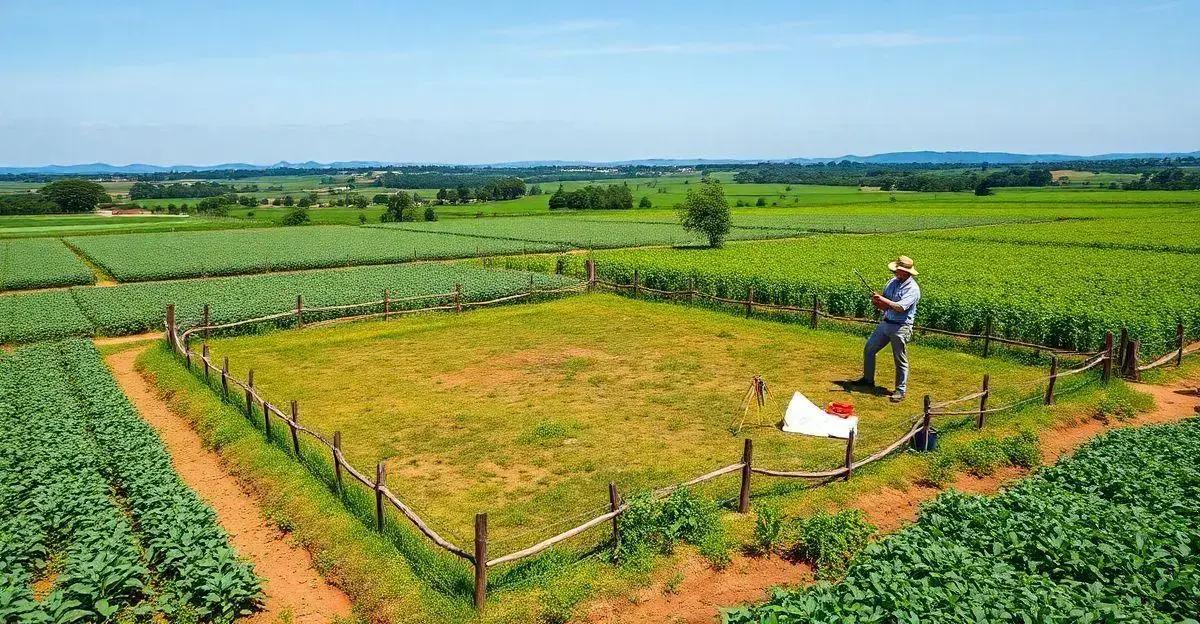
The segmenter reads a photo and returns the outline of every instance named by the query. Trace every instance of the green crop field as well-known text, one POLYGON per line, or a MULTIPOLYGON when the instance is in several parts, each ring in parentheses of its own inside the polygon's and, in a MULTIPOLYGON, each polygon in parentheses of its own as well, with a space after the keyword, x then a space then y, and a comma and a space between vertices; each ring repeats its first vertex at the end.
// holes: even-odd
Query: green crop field
POLYGON ((142 281, 358 265, 392 263, 423 259, 454 258, 529 251, 561 249, 561 245, 453 236, 389 229, 336 226, 315 226, 164 234, 133 234, 98 237, 73 237, 66 240, 119 281, 142 281))
POLYGON ((1146 214, 1122 218, 1110 218, 1031 224, 1008 224, 1000 226, 978 227, 952 231, 924 233, 925 237, 956 240, 1018 243, 1039 246, 1089 247, 1194 253, 1200 253, 1200 207, 1186 213, 1169 215, 1162 218, 1146 218, 1146 214))
MULTIPOLYGON (((1098 348, 1105 331, 1127 327, 1152 355, 1168 350, 1173 343, 1177 321, 1183 321, 1190 336, 1200 335, 1200 311, 1193 300, 1200 283, 1191 255, 1138 251, 941 240, 905 235, 842 236, 827 235, 795 240, 729 244, 723 249, 655 249, 596 252, 599 276, 628 283, 637 268, 645 285, 662 289, 683 289, 693 277, 699 289, 743 299, 752 285, 757 300, 810 306, 814 294, 820 297, 824 308, 836 314, 866 314, 870 306, 852 269, 864 271, 880 287, 886 282, 886 262, 903 253, 916 259, 923 291, 918 322, 937 328, 981 332, 989 314, 994 320, 994 332, 1010 337, 1066 347, 1098 348)), ((511 258, 505 265, 553 267, 554 258, 526 261, 511 258)), ((568 256, 568 270, 582 276, 583 256, 568 256)))
MULTIPOLYGON (((378 223, 385 207, 378 205, 372 205, 362 209, 339 207, 315 207, 308 210, 311 223, 317 225, 357 225, 361 224, 360 217, 365 218, 368 223, 378 223)), ((260 206, 255 208, 238 208, 230 210, 229 217, 238 218, 253 222, 257 225, 277 225, 281 224, 283 217, 293 209, 287 207, 279 206, 260 206)))
POLYGON ((226 621, 252 611, 260 597, 259 581, 229 545, 213 511, 175 475, 167 449, 118 388, 93 345, 85 341, 40 344, 0 355, 0 461, 0 553, 0 613, 10 622, 122 621, 141 616, 172 614, 204 621, 226 621), (48 578, 49 587, 34 593, 35 581, 48 578))
POLYGON ((146 216, 109 216, 88 214, 84 215, 52 215, 0 216, 0 239, 11 238, 52 237, 139 232, 160 232, 245 227, 250 224, 238 220, 176 215, 146 216))
POLYGON ((1193 622, 1200 611, 1200 577, 1183 571, 1200 568, 1200 503, 1200 473, 1195 460, 1200 454, 1200 423, 1192 422, 1120 430, 1093 441, 1072 456, 991 498, 950 492, 922 508, 917 523, 864 549, 842 582, 777 593, 767 604, 731 610, 724 619, 731 624, 783 622, 905 621, 905 614, 920 614, 921 621, 956 622, 1005 621, 1072 622, 1104 621, 1193 622))
MULTIPOLYGON (((886 205, 782 207, 776 208, 736 208, 731 211, 732 224, 735 229, 760 228, 833 233, 869 233, 966 227, 1002 223, 1047 221, 1058 218, 1057 211, 1032 209, 943 207, 933 203, 917 204, 907 202, 896 206, 886 205)), ((574 218, 600 222, 618 221, 652 223, 679 223, 678 211, 646 210, 635 210, 584 215, 573 213, 574 218)))
POLYGON ((176 303, 181 322, 194 323, 200 316, 203 304, 211 304, 212 319, 217 322, 235 321, 292 309, 297 295, 303 295, 309 306, 352 304, 381 299, 384 288, 390 290, 394 298, 448 292, 461 282, 466 300, 484 300, 517 292, 527 288, 533 276, 537 288, 551 288, 576 283, 572 279, 539 274, 491 271, 458 264, 412 264, 359 267, 292 273, 131 284, 106 287, 82 287, 59 291, 0 295, 0 344, 23 342, 79 335, 121 335, 161 329, 167 303, 176 303))
POLYGON ((0 344, 28 342, 73 336, 90 335, 94 332, 92 322, 83 314, 69 289, 42 292, 5 294, 0 296, 0 344))
MULTIPOLYGON (((342 431, 344 452, 354 465, 367 469, 386 459, 390 486, 437 528, 457 537, 468 536, 475 512, 489 511, 494 556, 526 546, 556 532, 539 529, 607 504, 607 483, 615 482, 627 493, 679 482, 737 460, 744 435, 755 437, 757 465, 785 470, 826 468, 840 464, 845 446, 839 442, 784 434, 772 427, 795 389, 820 404, 849 397, 833 381, 857 375, 862 343, 839 332, 814 331, 764 320, 742 320, 718 312, 598 294, 569 297, 549 302, 445 314, 210 340, 213 357, 229 357, 235 377, 253 367, 256 386, 276 402, 298 399, 307 425, 327 434, 342 431), (733 435, 747 383, 753 374, 762 374, 774 388, 765 411, 770 422, 733 435)), ((923 364, 910 393, 932 392, 946 398, 973 391, 987 371, 1002 401, 1018 396, 1003 388, 1044 375, 1043 369, 916 345, 914 357, 923 364)), ((894 406, 883 394, 851 396, 862 418, 858 446, 864 456, 903 435, 920 409, 919 400, 894 406)))
MULTIPOLYGON (((592 248, 629 247, 651 245, 699 245, 704 241, 703 237, 684 229, 677 223, 664 223, 611 220, 592 220, 566 216, 540 217, 459 219, 430 222, 418 222, 378 225, 379 229, 442 233, 489 240, 525 241, 562 247, 592 248)), ((797 235, 796 231, 785 229, 763 228, 737 228, 730 232, 729 238, 733 240, 788 237, 797 235)))
POLYGON ((73 252, 59 241, 50 239, 24 239, 9 241, 0 241, 0 290, 15 290, 89 284, 94 282, 94 273, 73 252))

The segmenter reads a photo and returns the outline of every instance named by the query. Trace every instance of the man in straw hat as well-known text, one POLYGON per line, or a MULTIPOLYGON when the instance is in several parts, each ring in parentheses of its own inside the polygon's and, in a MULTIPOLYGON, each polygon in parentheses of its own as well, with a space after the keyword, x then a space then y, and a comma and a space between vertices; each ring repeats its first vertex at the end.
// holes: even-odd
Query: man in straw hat
POLYGON ((863 375, 850 385, 873 387, 876 364, 876 354, 887 345, 891 344, 895 365, 896 388, 889 398, 893 402, 903 401, 906 395, 909 372, 907 345, 912 336, 913 326, 921 293, 919 286, 914 278, 918 273, 911 258, 903 255, 887 265, 894 276, 886 285, 882 293, 872 293, 872 304, 884 313, 881 321, 865 345, 863 375))

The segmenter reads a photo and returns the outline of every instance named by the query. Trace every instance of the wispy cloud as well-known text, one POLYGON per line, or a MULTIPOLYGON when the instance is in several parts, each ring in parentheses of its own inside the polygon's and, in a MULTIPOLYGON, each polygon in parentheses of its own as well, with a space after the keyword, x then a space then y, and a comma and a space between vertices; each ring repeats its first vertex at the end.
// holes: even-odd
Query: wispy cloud
POLYGON ((548 23, 534 24, 501 28, 490 30, 495 34, 514 37, 539 36, 569 34, 610 29, 618 26, 622 23, 617 20, 593 18, 595 19, 574 19, 548 23))
POLYGON ((543 48, 535 51, 541 55, 563 57, 590 56, 649 55, 711 55, 734 54, 784 50, 786 46, 779 44, 767 44, 732 42, 691 42, 685 43, 641 44, 618 44, 589 47, 567 48, 543 48))
POLYGON ((926 35, 909 32, 864 32, 860 33, 842 33, 818 35, 812 36, 813 40, 838 48, 857 47, 892 48, 963 43, 973 40, 972 37, 956 35, 952 36, 934 35, 926 35))

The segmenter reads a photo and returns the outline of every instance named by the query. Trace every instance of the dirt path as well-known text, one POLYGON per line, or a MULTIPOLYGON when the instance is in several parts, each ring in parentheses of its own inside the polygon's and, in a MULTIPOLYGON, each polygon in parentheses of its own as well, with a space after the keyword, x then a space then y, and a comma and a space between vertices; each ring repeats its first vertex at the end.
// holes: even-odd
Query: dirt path
POLYGON ((265 520, 257 501, 243 491, 233 476, 223 467, 217 454, 207 449, 186 420, 172 412, 135 368, 135 360, 145 347, 129 349, 109 356, 106 360, 121 387, 145 420, 151 424, 168 447, 176 470, 188 485, 215 509, 221 524, 229 534, 233 547, 252 562, 256 573, 264 580, 265 603, 263 611, 241 621, 242 624, 271 624, 278 621, 290 621, 299 624, 325 624, 351 614, 351 601, 343 592, 326 582, 314 568, 310 554, 277 528, 265 520))
MULTIPOLYGON (((726 570, 718 572, 700 558, 694 558, 682 563, 675 578, 664 577, 631 595, 593 602, 583 619, 592 624, 630 624, 644 622, 659 622, 675 624, 712 623, 718 621, 720 608, 766 599, 770 587, 812 583, 811 569, 804 564, 792 565, 776 557, 755 559, 738 555, 726 570)), ((1042 436, 1043 463, 1053 463, 1100 433, 1116 427, 1179 421, 1196 415, 1195 408, 1200 400, 1186 390, 1197 385, 1195 380, 1186 380, 1167 386, 1131 384, 1135 389, 1154 395, 1157 407, 1127 422, 1108 425, 1094 418, 1058 428, 1042 436)), ((859 498, 851 507, 863 510, 869 521, 885 533, 893 532, 916 519, 920 503, 936 497, 940 489, 914 486, 906 490, 885 488, 859 498)), ((967 493, 993 494, 1005 483, 1025 475, 1028 471, 1008 467, 984 479, 961 474, 951 487, 967 493)))
POLYGON ((97 337, 92 340, 98 346, 123 344, 146 341, 157 339, 162 339, 164 336, 164 332, 147 332, 145 333, 106 337, 97 337))

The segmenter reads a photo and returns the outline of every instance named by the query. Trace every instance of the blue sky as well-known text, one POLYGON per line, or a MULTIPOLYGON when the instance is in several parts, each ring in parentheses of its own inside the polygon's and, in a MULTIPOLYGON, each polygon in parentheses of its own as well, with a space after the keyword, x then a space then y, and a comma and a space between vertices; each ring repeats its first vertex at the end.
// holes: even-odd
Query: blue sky
POLYGON ((0 0, 0 165, 93 162, 158 164, 362 159, 480 163, 504 160, 827 156, 917 149, 1087 153, 1118 151, 1188 151, 1200 149, 1199 0, 1151 0, 1147 2, 707 2, 277 2, 72 2, 0 0))

